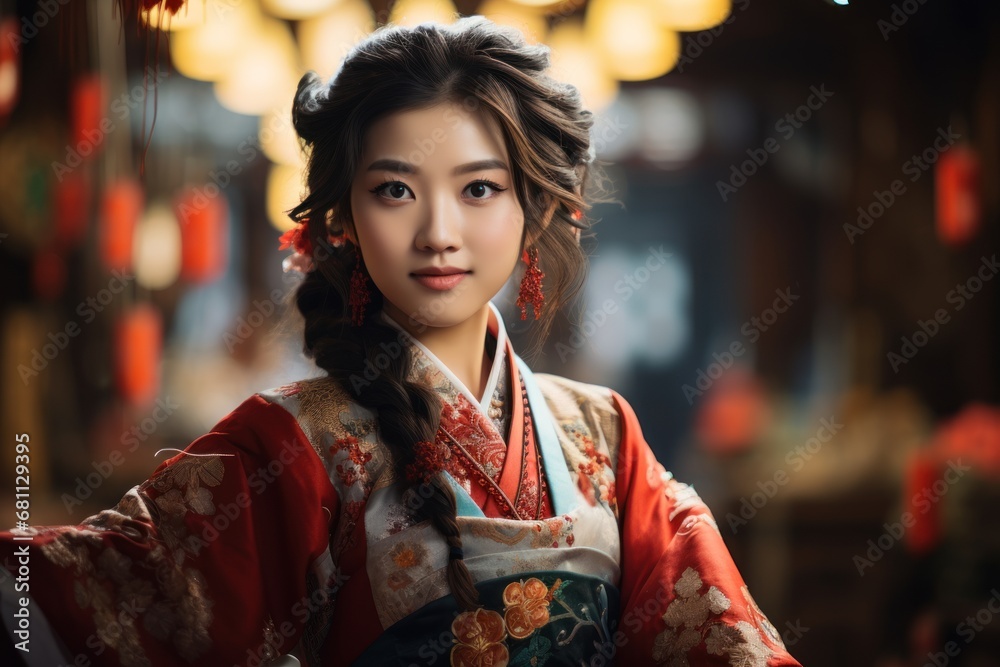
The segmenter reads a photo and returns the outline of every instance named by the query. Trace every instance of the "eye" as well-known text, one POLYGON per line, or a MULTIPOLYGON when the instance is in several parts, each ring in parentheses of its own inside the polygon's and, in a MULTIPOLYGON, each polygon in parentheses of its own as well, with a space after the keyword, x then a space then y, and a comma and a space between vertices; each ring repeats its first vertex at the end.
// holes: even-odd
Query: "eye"
POLYGON ((466 190, 470 190, 473 195, 471 199, 484 200, 491 199, 507 189, 488 179, 480 179, 471 183, 467 186, 466 190), (497 195, 487 196, 479 196, 487 193, 491 189, 496 191, 497 195))
POLYGON ((392 201, 406 201, 401 197, 410 189, 404 183, 394 180, 387 180, 369 191, 375 195, 375 196, 392 201), (388 192, 389 196, 382 194, 384 192, 388 192))

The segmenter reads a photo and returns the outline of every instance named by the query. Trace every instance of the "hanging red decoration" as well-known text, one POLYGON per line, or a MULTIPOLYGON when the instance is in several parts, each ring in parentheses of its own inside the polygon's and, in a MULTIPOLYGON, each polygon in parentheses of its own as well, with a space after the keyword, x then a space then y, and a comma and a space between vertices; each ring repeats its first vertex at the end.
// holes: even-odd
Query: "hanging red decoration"
POLYGON ((942 469, 936 458, 925 453, 919 453, 913 456, 906 467, 904 485, 904 500, 906 511, 911 519, 906 535, 906 545, 912 553, 921 554, 928 552, 939 541, 940 533, 939 502, 928 502, 928 493, 933 494, 934 484, 941 476, 942 469))
POLYGON ((116 326, 114 351, 115 359, 114 367, 116 382, 122 397, 131 404, 138 406, 148 405, 153 402, 159 390, 159 368, 162 344, 162 319, 159 312, 150 304, 138 304, 123 313, 116 326))
POLYGON ((54 224, 55 242, 58 247, 65 249, 75 247, 85 238, 91 203, 91 183, 86 171, 81 170, 68 173, 55 185, 54 196, 54 224))
POLYGON ((975 149, 965 144, 958 144, 941 154, 936 165, 935 177, 937 230, 941 241, 949 245, 960 245, 971 239, 976 233, 980 225, 982 213, 981 205, 980 176, 981 172, 979 159, 975 149))
POLYGON ((0 19, 0 126, 10 114, 17 102, 20 86, 20 61, 19 52, 22 39, 20 34, 18 22, 13 18, 0 19))
POLYGON ((228 205, 223 195, 216 190, 214 196, 210 196, 201 188, 191 188, 180 195, 177 200, 176 211, 181 231, 182 250, 181 275, 186 280, 198 283, 210 282, 216 279, 223 273, 228 262, 228 205))
POLYGON ((83 162, 97 155, 103 145, 105 136, 111 131, 112 121, 107 114, 107 89, 105 81, 100 74, 93 73, 82 76, 74 83, 71 98, 71 118, 72 144, 68 153, 65 166, 69 169, 74 169, 83 162))
POLYGON ((109 185, 103 197, 100 224, 100 237, 99 241, 102 261, 108 270, 117 269, 130 272, 132 265, 133 241, 135 228, 144 208, 144 192, 138 183, 130 179, 123 179, 109 185))

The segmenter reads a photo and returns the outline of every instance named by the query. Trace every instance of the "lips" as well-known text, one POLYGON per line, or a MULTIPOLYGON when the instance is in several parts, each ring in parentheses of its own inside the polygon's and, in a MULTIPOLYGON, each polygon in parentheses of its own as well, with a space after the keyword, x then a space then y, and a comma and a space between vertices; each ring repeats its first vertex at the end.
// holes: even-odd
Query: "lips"
POLYGON ((459 284, 470 272, 454 267, 429 267, 410 274, 414 279, 423 286, 433 290, 440 291, 450 290, 459 284))

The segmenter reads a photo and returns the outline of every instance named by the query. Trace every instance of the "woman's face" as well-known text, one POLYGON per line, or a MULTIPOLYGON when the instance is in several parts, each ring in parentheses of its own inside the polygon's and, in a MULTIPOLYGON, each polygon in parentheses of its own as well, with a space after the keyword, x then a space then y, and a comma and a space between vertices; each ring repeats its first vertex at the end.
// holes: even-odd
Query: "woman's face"
POLYGON ((424 109, 396 113, 376 121, 367 132, 362 160, 350 190, 354 233, 371 278, 385 298, 384 310, 405 327, 412 320, 431 327, 452 327, 475 315, 504 286, 519 260, 524 224, 524 214, 515 194, 509 160, 499 129, 483 114, 470 112, 460 105, 446 104, 424 109))

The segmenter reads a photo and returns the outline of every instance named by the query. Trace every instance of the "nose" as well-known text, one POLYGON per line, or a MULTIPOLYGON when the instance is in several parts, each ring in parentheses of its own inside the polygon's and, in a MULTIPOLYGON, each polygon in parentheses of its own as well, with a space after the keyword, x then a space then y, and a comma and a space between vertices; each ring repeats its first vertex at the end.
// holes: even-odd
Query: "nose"
POLYGON ((424 218, 418 230, 415 240, 416 247, 420 250, 436 252, 461 249, 462 245, 460 212, 446 201, 446 197, 443 195, 435 199, 429 200, 428 209, 424 213, 424 218))

